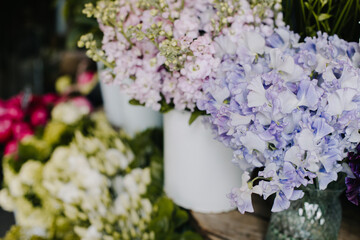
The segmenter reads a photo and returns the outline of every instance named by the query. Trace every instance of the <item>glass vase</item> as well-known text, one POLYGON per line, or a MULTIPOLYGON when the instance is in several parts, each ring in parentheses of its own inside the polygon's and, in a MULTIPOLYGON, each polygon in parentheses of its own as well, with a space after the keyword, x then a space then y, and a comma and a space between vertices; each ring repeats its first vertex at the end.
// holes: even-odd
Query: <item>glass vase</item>
POLYGON ((336 240, 337 238, 341 223, 342 213, 341 203, 339 197, 342 191, 343 190, 310 190, 308 189, 303 191, 305 193, 303 198, 292 202, 289 209, 280 212, 272 213, 266 237, 266 240, 296 240, 300 239, 313 240, 336 240))

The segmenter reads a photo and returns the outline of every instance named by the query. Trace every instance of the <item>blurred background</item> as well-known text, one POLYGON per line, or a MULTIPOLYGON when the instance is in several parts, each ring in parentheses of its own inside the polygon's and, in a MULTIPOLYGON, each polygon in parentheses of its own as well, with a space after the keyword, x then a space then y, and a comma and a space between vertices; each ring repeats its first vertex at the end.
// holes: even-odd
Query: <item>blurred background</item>
MULTIPOLYGON (((88 70, 96 71, 96 64, 88 59, 83 51, 77 49, 76 44, 81 35, 87 32, 101 32, 97 28, 97 23, 95 19, 88 19, 81 12, 85 3, 96 1, 82 0, 19 0, 15 1, 2 1, 0 9, 0 95, 0 99, 7 99, 27 89, 36 94, 40 94, 50 92, 55 92, 55 82, 61 76, 66 76, 74 82, 79 73, 88 70)), ((14 222, 12 213, 5 212, 0 207, 0 237, 4 236, 6 232, 14 222)), ((98 103, 102 101, 97 99, 98 103)))
POLYGON ((37 94, 54 91, 55 82, 58 77, 62 75, 70 75, 73 80, 76 76, 79 64, 81 62, 87 61, 86 68, 96 68, 95 64, 89 61, 86 57, 83 51, 79 51, 76 47, 76 43, 81 34, 91 31, 96 32, 97 23, 96 20, 86 18, 81 12, 85 2, 92 2, 88 0, 19 0, 15 1, 3 1, 0 10, 0 21, 1 25, 0 44, 0 99, 6 99, 18 93, 26 88, 31 88, 32 91, 37 94))

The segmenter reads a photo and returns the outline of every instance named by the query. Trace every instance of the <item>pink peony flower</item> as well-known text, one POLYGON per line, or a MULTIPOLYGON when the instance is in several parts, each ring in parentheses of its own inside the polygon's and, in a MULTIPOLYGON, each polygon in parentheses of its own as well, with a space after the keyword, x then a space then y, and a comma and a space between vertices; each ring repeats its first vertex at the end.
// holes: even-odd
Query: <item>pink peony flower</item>
POLYGON ((42 100, 45 105, 52 105, 56 103, 59 99, 59 95, 58 97, 57 95, 53 93, 50 93, 46 94, 42 96, 42 100))
POLYGON ((12 132, 15 139, 20 140, 27 136, 31 135, 35 134, 34 133, 29 124, 25 122, 17 122, 19 123, 14 123, 12 127, 12 132))
POLYGON ((4 143, 5 142, 11 137, 12 133, 12 121, 8 118, 3 118, 5 119, 0 119, 0 143, 4 143))
POLYGON ((2 118, 6 116, 7 115, 7 111, 5 102, 1 101, 0 102, 0 118, 2 118))
POLYGON ((90 102, 84 97, 80 96, 78 97, 72 98, 70 101, 76 106, 78 107, 80 111, 84 114, 86 114, 90 113, 93 109, 93 108, 90 102))
POLYGON ((93 81, 95 74, 96 73, 92 72, 87 71, 82 73, 78 76, 77 80, 77 84, 81 85, 85 85, 91 83, 93 81))
POLYGON ((6 109, 6 115, 10 118, 15 121, 21 121, 24 117, 24 113, 20 106, 12 105, 8 105, 6 109))
POLYGON ((44 126, 46 123, 49 117, 48 111, 47 111, 45 107, 39 107, 34 110, 33 110, 31 114, 30 119, 32 126, 44 126))
POLYGON ((21 108, 22 94, 19 94, 15 96, 6 101, 6 105, 9 106, 15 106, 19 108, 21 108))
POLYGON ((16 140, 13 140, 9 141, 6 145, 4 150, 4 154, 5 156, 8 155, 12 154, 16 152, 18 148, 18 142, 16 140))

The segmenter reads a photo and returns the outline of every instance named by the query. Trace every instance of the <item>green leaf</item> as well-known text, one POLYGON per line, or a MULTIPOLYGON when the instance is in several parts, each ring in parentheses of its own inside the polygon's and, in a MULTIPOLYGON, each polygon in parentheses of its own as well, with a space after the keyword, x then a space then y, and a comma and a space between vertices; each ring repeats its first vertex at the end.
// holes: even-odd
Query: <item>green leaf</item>
POLYGON ((321 4, 321 7, 324 7, 328 2, 328 0, 320 0, 321 4))
POLYGON ((198 117, 202 115, 206 115, 206 111, 195 110, 193 113, 192 111, 192 113, 189 120, 189 125, 191 125, 198 117))
POLYGON ((163 216, 157 216, 151 221, 149 229, 152 231, 154 231, 156 236, 159 237, 158 235, 162 233, 162 235, 163 233, 166 237, 166 234, 164 234, 168 232, 170 228, 170 223, 168 218, 163 216))
POLYGON ((129 99, 129 103, 132 105, 139 106, 145 106, 145 104, 141 104, 139 101, 135 99, 131 99, 130 101, 129 99))
POLYGON ((309 6, 311 5, 307 2, 304 3, 307 9, 311 11, 312 10, 312 6, 309 6))
POLYGON ((187 232, 184 232, 181 236, 180 240, 203 240, 203 239, 199 234, 189 231, 185 231, 187 232))
POLYGON ((166 217, 170 219, 174 210, 174 203, 169 198, 165 197, 161 197, 158 201, 157 203, 158 209, 158 216, 162 217, 166 217))
POLYGON ((177 228, 181 226, 188 221, 189 217, 186 211, 181 209, 178 207, 176 207, 176 211, 175 212, 173 221, 174 221, 175 228, 177 228))
POLYGON ((318 18, 319 21, 323 21, 328 19, 332 17, 332 15, 325 13, 323 13, 319 15, 318 18))

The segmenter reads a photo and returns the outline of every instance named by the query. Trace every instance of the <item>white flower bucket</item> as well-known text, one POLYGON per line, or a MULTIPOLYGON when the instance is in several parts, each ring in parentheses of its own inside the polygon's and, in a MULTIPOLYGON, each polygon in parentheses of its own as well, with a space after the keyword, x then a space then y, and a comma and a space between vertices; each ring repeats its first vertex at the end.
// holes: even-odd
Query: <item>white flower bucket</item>
POLYGON ((190 117, 190 113, 186 112, 172 111, 164 115, 164 145, 165 151, 164 156, 165 192, 176 203, 182 207, 198 212, 209 213, 216 213, 229 211, 234 209, 226 195, 231 192, 232 187, 241 186, 241 179, 242 171, 231 162, 232 156, 232 150, 227 148, 221 143, 215 140, 210 129, 207 129, 200 117, 189 126, 188 121, 190 117))
POLYGON ((128 135, 133 136, 138 132, 142 131, 148 128, 155 127, 162 127, 162 115, 158 112, 157 112, 145 107, 131 105, 129 102, 130 99, 125 93, 121 92, 119 86, 112 84, 107 84, 100 80, 100 85, 102 94, 105 113, 110 123, 115 126, 123 128, 128 135))

